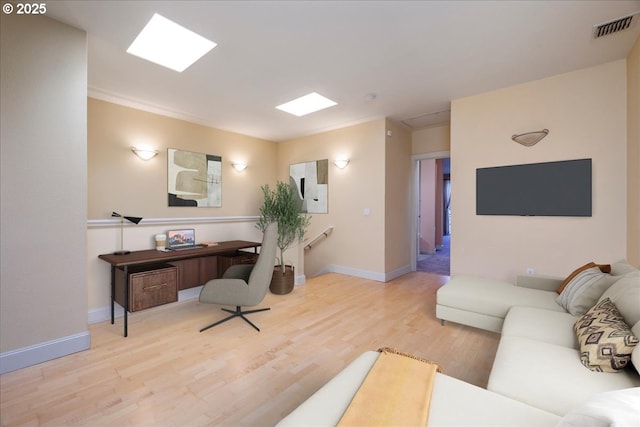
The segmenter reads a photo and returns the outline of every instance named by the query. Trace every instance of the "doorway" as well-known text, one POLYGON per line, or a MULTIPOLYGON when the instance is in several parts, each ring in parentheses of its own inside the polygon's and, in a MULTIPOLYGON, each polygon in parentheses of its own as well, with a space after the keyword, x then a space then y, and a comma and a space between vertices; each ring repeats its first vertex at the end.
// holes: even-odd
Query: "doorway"
POLYGON ((416 256, 415 263, 417 271, 422 271, 446 276, 450 275, 451 211, 450 205, 451 197, 451 163, 448 154, 436 153, 432 155, 426 155, 422 158, 415 158, 416 193, 415 215, 416 233, 415 252, 416 256))

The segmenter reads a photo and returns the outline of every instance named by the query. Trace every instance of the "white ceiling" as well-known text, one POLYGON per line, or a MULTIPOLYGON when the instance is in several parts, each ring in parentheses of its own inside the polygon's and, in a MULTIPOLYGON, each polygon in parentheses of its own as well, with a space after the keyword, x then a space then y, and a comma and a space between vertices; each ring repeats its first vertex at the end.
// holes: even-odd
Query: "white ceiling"
POLYGON ((268 140, 280 141, 383 117, 400 121, 415 129, 449 120, 450 100, 624 58, 640 33, 637 21, 631 29, 596 40, 592 37, 593 26, 640 11, 640 1, 588 1, 139 1, 47 1, 47 16, 88 31, 88 76, 90 96, 268 140), (214 41, 219 45, 181 74, 127 54, 126 49, 154 13, 158 13, 214 41), (313 91, 339 102, 337 106, 299 118, 275 109, 275 106, 313 91), (366 99, 369 94, 375 94, 375 100, 366 99))

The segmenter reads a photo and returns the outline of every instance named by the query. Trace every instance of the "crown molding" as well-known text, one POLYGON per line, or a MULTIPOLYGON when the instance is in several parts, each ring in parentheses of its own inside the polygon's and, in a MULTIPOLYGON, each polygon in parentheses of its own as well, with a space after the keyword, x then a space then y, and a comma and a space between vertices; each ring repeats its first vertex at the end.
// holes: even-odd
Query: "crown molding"
POLYGON ((156 114, 185 121, 202 125, 209 127, 215 127, 213 124, 209 123, 203 118, 191 115, 181 111, 171 109, 167 107, 151 103, 134 98, 125 96, 117 93, 108 91, 94 87, 88 87, 88 97, 128 107, 156 114))

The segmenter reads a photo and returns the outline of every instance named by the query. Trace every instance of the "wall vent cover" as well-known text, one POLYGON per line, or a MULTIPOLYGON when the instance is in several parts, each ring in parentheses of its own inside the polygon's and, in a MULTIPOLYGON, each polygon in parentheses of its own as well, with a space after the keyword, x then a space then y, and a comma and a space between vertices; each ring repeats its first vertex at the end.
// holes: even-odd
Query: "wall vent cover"
POLYGON ((595 39, 609 35, 625 30, 629 28, 634 24, 640 12, 636 12, 632 14, 618 19, 594 26, 594 30, 593 35, 594 39, 595 39))

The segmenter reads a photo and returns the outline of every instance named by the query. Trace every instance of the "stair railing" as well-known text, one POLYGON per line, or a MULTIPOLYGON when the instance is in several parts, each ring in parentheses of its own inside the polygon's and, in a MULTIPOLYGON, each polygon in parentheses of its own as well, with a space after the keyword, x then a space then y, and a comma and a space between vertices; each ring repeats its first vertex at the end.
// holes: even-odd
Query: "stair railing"
POLYGON ((333 230, 334 226, 329 226, 321 233, 309 241, 309 242, 304 248, 304 250, 310 250, 312 247, 314 245, 321 240, 329 237, 333 230))

